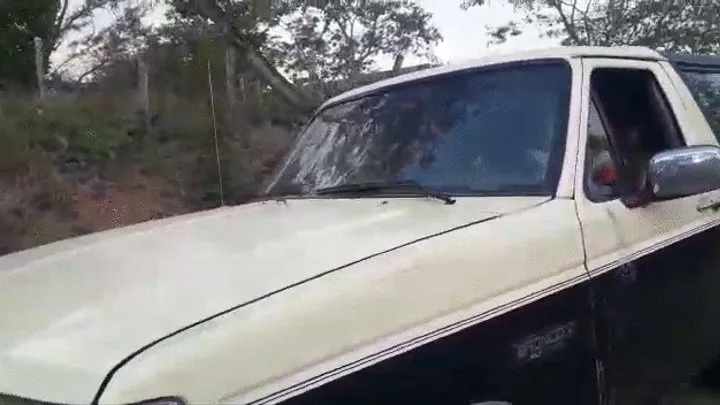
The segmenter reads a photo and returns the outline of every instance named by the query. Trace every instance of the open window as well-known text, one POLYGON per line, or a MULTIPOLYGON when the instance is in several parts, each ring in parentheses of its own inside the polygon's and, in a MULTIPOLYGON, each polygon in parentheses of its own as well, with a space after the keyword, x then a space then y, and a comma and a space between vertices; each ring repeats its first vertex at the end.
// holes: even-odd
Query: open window
POLYGON ((590 88, 591 99, 588 121, 588 137, 585 168, 585 193, 591 201, 600 202, 622 197, 629 198, 644 193, 646 186, 646 173, 648 162, 653 155, 664 150, 685 146, 685 142, 671 108, 652 71, 641 69, 615 68, 597 68, 591 73, 590 88))

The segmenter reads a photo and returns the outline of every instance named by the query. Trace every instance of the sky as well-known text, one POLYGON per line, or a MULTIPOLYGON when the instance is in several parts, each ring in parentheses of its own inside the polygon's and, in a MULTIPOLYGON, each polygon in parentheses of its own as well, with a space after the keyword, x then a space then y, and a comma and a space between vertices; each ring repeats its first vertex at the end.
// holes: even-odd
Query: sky
MULTIPOLYGON (((490 53, 520 50, 556 45, 559 41, 540 38, 537 32, 531 30, 520 36, 516 37, 501 45, 487 46, 488 39, 486 26, 502 24, 515 17, 511 7, 501 0, 491 0, 489 5, 463 10, 459 7, 462 0, 416 0, 423 8, 433 14, 433 22, 445 39, 435 47, 435 53, 442 62, 449 63, 481 57, 490 53)), ((96 30, 107 24, 114 18, 108 13, 102 13, 96 17, 95 24, 96 30)), ((153 12, 149 22, 157 22, 162 20, 163 10, 159 9, 153 12)), ((382 58, 378 61, 382 68, 389 68, 393 61, 389 58, 382 58)), ((406 66, 424 62, 418 58, 408 57, 405 62, 406 66)), ((57 63, 62 60, 65 53, 60 51, 52 62, 57 63)), ((76 6, 82 3, 86 0, 71 0, 70 3, 76 6)))
POLYGON ((449 63, 481 57, 493 52, 531 49, 548 46, 556 45, 559 41, 540 38, 538 32, 532 30, 501 45, 495 45, 488 49, 487 45, 488 39, 486 27, 499 25, 517 17, 510 6, 506 2, 495 0, 488 5, 464 10, 460 8, 461 0, 416 0, 418 4, 433 14, 433 23, 438 27, 444 38, 443 42, 436 47, 435 52, 442 61, 449 63))

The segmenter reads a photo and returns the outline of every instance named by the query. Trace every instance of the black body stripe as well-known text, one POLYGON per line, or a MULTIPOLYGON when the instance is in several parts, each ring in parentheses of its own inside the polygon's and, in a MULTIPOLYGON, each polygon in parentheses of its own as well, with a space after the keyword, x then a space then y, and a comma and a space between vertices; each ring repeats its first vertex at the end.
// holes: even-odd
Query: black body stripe
MULTIPOLYGON (((114 375, 125 365, 148 349, 183 332, 202 324, 257 302, 308 282, 328 275, 368 260, 432 238, 470 227, 499 217, 505 214, 499 214, 480 220, 474 221, 439 232, 428 235, 370 255, 365 257, 288 285, 232 307, 197 321, 166 335, 156 339, 138 349, 127 356, 110 369, 101 383, 96 394, 92 400, 91 405, 99 405, 100 399, 103 393, 109 384, 114 375)), ((540 203, 528 207, 520 211, 531 209, 553 200, 551 198, 540 203)))
POLYGON ((507 303, 488 311, 446 326, 415 338, 398 344, 387 349, 335 368, 284 389, 248 403, 247 405, 259 404, 299 391, 308 386, 334 377, 340 374, 346 374, 355 369, 392 357, 419 345, 425 344, 444 336, 445 332, 461 330, 479 323, 490 318, 497 316, 515 307, 526 305, 542 298, 570 287, 583 281, 590 281, 608 271, 635 260, 717 226, 720 221, 714 221, 676 236, 591 271, 586 271, 584 275, 572 278, 533 293, 529 295, 507 303))
POLYGON ((384 350, 335 368, 296 384, 246 404, 251 405, 263 403, 301 390, 309 385, 362 368, 366 365, 370 365, 385 359, 393 357, 415 347, 426 344, 445 336, 450 332, 456 332, 470 327, 516 308, 533 302, 574 285, 588 280, 587 275, 584 274, 564 281, 502 305, 485 312, 443 327, 398 344, 384 350))

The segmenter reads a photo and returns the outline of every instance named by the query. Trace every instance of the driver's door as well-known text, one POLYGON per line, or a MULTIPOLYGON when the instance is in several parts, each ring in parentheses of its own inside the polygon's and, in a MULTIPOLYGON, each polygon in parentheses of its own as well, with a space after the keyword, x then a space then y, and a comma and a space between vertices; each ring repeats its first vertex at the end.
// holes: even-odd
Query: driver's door
POLYGON ((590 58, 583 61, 583 98, 580 125, 581 141, 575 193, 580 221, 582 226, 588 271, 593 280, 593 300, 597 318, 597 331, 602 360, 599 368, 604 394, 603 403, 615 405, 654 403, 664 391, 672 389, 676 383, 686 380, 720 351, 720 232, 716 226, 720 223, 720 214, 710 209, 699 209, 711 198, 720 197, 718 192, 653 203, 644 207, 630 208, 620 200, 621 192, 604 185, 589 187, 593 181, 592 157, 607 153, 619 161, 616 138, 626 135, 612 132, 616 126, 591 96, 596 93, 591 80, 592 73, 604 69, 641 70, 654 78, 666 107, 676 118, 677 128, 685 144, 717 144, 707 124, 689 118, 698 112, 674 88, 684 85, 659 62, 590 58), (593 150, 594 145, 607 145, 607 151, 593 150), (606 190, 604 195, 593 194, 593 190, 606 190))

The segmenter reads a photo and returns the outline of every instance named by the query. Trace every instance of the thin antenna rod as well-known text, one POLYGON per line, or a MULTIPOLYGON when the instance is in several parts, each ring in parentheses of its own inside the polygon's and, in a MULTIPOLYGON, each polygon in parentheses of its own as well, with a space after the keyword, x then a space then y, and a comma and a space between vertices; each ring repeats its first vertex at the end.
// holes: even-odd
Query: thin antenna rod
POLYGON ((215 110, 214 95, 210 59, 207 63, 208 71, 208 79, 210 95, 211 106, 212 112, 215 148, 219 183, 220 197, 221 206, 225 206, 224 199, 224 195, 221 166, 219 151, 218 136, 216 116, 215 110))

